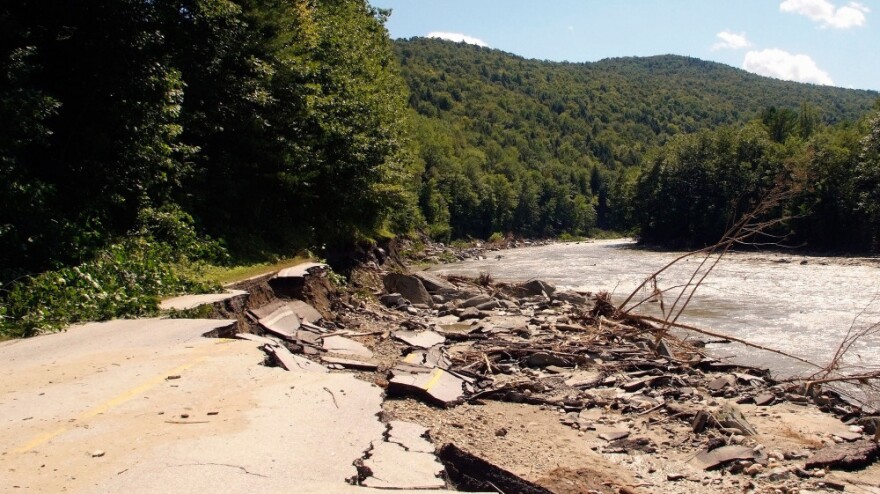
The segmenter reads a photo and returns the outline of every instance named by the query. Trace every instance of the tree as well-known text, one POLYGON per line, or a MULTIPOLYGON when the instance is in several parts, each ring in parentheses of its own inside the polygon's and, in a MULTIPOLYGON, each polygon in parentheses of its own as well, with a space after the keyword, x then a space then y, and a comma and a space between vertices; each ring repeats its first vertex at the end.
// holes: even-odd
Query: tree
POLYGON ((868 216, 868 227, 871 237, 871 250, 876 251, 880 250, 880 113, 876 113, 869 121, 868 134, 861 140, 861 151, 856 169, 856 184, 859 199, 858 208, 868 216))

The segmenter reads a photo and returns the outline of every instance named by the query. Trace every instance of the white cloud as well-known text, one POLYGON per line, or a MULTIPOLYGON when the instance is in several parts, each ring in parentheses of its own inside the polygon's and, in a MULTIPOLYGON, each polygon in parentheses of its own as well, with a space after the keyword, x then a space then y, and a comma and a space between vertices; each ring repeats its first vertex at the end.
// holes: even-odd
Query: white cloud
POLYGON ((488 48, 490 46, 484 41, 477 38, 460 33, 444 32, 429 32, 426 37, 433 38, 438 38, 456 42, 462 42, 488 48))
POLYGON ((794 13, 806 16, 815 22, 819 22, 824 27, 843 29, 863 26, 866 21, 866 14, 870 12, 869 8, 859 2, 851 2, 844 6, 838 8, 828 0, 784 0, 780 5, 780 12, 794 13))
POLYGON ((739 49, 746 48, 752 45, 752 44, 747 38, 744 32, 742 33, 735 33, 726 29, 724 31, 717 33, 716 37, 720 40, 712 46, 712 50, 729 49, 739 49))
POLYGON ((809 56, 801 54, 792 54, 780 49, 773 48, 757 51, 750 51, 746 54, 743 66, 745 70, 761 75, 786 80, 827 85, 833 85, 833 81, 827 72, 821 70, 809 56))

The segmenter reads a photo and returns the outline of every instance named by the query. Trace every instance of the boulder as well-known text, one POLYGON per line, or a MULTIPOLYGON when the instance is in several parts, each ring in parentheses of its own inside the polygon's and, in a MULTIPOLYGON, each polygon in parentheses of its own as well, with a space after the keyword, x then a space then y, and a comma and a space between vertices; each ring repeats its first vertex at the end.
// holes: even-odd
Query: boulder
POLYGON ((552 296, 556 289, 552 284, 536 279, 537 280, 532 280, 525 283, 520 286, 524 293, 524 296, 531 296, 544 295, 548 297, 552 296))
POLYGON ((389 294, 385 294, 379 297, 380 302, 387 307, 392 308, 409 305, 409 301, 404 298, 401 294, 397 293, 391 293, 389 294))
POLYGON ((433 301, 431 297, 420 279, 415 276, 397 273, 388 273, 383 280, 384 287, 388 293, 399 293, 413 304, 423 304, 429 307, 433 307, 433 301))
POLYGON ((565 290, 553 293, 553 299, 562 301, 570 303, 574 305, 581 305, 586 304, 588 300, 587 297, 579 293, 569 290, 565 290))
POLYGON ((425 271, 414 272, 413 276, 419 279, 427 291, 432 294, 440 292, 457 290, 456 286, 441 277, 425 271))
POLYGON ((476 307, 493 301, 494 299, 490 296, 486 294, 480 294, 470 298, 459 304, 459 308, 463 308, 476 307))

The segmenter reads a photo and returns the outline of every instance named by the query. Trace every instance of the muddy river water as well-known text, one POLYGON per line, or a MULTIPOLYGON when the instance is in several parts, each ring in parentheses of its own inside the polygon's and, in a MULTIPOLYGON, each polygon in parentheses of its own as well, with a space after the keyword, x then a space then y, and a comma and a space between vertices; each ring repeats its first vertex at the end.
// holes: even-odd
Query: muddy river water
MULTIPOLYGON (((786 253, 739 252, 725 256, 705 281, 679 321, 684 323, 719 332, 794 354, 820 364, 827 363, 848 331, 867 328, 880 322, 880 262, 875 258, 808 257, 786 253)), ((604 240, 590 242, 566 243, 493 252, 485 259, 440 266, 432 269, 443 273, 474 276, 488 272, 497 281, 517 281, 539 278, 563 287, 592 292, 609 291, 616 302, 621 301, 650 275, 680 254, 637 249, 631 240, 604 240)), ((713 345, 709 346, 715 354, 744 363, 771 368, 777 377, 808 372, 810 368, 794 360, 736 345, 713 345)), ((857 341, 848 354, 848 364, 861 368, 880 369, 880 335, 876 332, 857 341)), ((693 259, 680 263, 659 277, 658 288, 663 289, 686 283, 699 260, 693 259)), ((659 304, 644 304, 645 309, 657 313, 659 304)))

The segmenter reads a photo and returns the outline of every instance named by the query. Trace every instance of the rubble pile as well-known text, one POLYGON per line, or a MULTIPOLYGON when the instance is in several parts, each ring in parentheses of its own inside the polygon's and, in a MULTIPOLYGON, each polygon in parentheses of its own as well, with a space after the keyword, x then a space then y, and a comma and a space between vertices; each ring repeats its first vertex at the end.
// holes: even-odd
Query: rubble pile
MULTIPOLYGON (((247 311, 252 327, 239 338, 262 338, 269 361, 288 369, 321 364, 327 369, 351 371, 385 388, 389 414, 406 414, 405 408, 394 404, 414 400, 428 405, 438 416, 463 404, 469 410, 493 402, 511 403, 558 415, 558 426, 573 429, 602 460, 630 470, 641 483, 625 486, 611 478, 598 488, 570 492, 681 492, 738 491, 795 493, 810 490, 841 490, 855 481, 840 472, 874 468, 880 453, 876 413, 849 402, 831 390, 775 381, 767 370, 727 363, 711 357, 700 344, 659 335, 656 327, 617 312, 607 295, 560 290, 538 279, 516 285, 443 278, 424 271, 412 274, 385 273, 381 292, 375 292, 381 306, 343 296, 332 300, 332 319, 302 300, 281 299, 247 311), (809 435, 792 429, 789 440, 776 442, 764 426, 785 414, 808 410, 837 424, 826 433, 809 435)), ((525 486, 523 492, 563 492, 556 486, 535 484, 547 471, 527 475, 515 465, 490 465, 493 477, 477 478, 474 472, 487 471, 479 451, 465 451, 463 444, 435 445, 446 468, 444 476, 453 487, 484 489, 493 482, 525 486)), ((425 423, 428 429, 421 437, 444 437, 444 432, 425 423)), ((494 441, 507 441, 508 427, 494 430, 494 441)), ((378 486, 382 482, 363 474, 357 484, 378 486)), ((302 275, 320 276, 323 266, 313 266, 302 275)))

